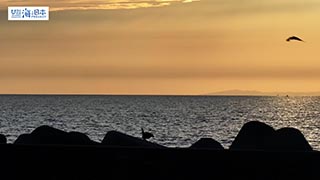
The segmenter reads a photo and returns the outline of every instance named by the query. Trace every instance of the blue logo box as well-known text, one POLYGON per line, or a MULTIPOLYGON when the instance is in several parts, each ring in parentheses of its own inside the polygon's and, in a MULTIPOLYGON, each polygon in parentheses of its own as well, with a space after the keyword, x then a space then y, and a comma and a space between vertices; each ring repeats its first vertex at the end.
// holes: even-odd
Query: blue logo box
POLYGON ((11 21, 45 21, 49 20, 49 7, 47 6, 10 6, 12 7, 8 7, 8 20, 11 21))

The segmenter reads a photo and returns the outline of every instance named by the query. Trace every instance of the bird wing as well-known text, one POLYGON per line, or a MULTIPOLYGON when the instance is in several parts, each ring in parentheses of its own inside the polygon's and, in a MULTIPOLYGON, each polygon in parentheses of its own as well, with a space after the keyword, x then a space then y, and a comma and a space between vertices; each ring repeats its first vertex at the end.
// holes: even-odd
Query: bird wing
POLYGON ((287 39, 286 41, 296 40, 299 41, 303 41, 303 40, 295 36, 292 36, 288 38, 287 39))

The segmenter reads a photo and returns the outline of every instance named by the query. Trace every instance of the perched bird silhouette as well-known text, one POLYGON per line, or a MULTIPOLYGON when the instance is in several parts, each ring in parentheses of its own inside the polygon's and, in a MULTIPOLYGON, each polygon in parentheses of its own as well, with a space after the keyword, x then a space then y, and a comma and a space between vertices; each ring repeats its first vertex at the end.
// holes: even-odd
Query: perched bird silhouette
POLYGON ((286 39, 287 42, 288 40, 288 42, 292 40, 300 41, 305 42, 303 40, 298 37, 294 36, 292 36, 286 39))
POLYGON ((149 132, 145 132, 143 128, 141 128, 142 134, 142 139, 143 139, 145 140, 150 138, 153 137, 155 136, 153 134, 149 132))

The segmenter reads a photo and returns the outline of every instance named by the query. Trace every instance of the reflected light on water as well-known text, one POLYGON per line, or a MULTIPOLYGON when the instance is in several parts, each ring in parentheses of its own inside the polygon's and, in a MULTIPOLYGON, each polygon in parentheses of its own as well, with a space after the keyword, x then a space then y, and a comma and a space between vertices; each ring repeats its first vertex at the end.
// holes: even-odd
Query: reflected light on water
POLYGON ((314 148, 315 147, 319 146, 318 142, 320 126, 319 122, 320 118, 318 108, 320 98, 314 97, 277 97, 279 98, 274 98, 273 103, 274 111, 272 119, 274 119, 269 122, 272 126, 276 128, 287 127, 293 127, 299 129, 314 148))

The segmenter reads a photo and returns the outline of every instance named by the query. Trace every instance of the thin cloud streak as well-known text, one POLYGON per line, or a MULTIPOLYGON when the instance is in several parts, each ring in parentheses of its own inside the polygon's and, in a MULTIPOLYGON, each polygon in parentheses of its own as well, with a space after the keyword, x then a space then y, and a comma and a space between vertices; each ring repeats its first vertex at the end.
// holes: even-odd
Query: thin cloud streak
POLYGON ((119 0, 99 1, 78 0, 70 1, 59 0, 52 2, 53 1, 43 0, 44 1, 37 0, 31 1, 33 2, 28 1, 16 0, 12 1, 4 0, 0 0, 0 9, 5 9, 9 6, 50 6, 50 11, 73 10, 103 10, 126 9, 131 9, 144 8, 159 7, 168 6, 172 4, 179 3, 190 3, 199 0, 146 0, 142 1, 138 0, 124 1, 119 0))
MULTIPOLYGON (((119 0, 97 0, 93 1, 85 0, 74 0, 70 1, 60 0, 53 1, 45 0, 35 0, 31 1, 15 0, 0 0, 0 9, 5 9, 9 6, 24 6, 26 5, 35 6, 39 5, 50 6, 50 11, 73 10, 104 10, 127 9, 149 8, 156 7, 164 7, 176 4, 192 3, 195 2, 200 1, 201 3, 188 9, 195 14, 199 13, 207 15, 233 15, 257 13, 259 14, 263 13, 286 12, 292 12, 303 11, 320 8, 320 2, 313 0, 304 1, 294 0, 285 0, 280 2, 273 0, 263 0, 259 1, 249 0, 240 1, 230 0, 164 0, 125 0, 127 1, 119 0)), ((183 11, 188 10, 186 9, 182 9, 183 11)))

